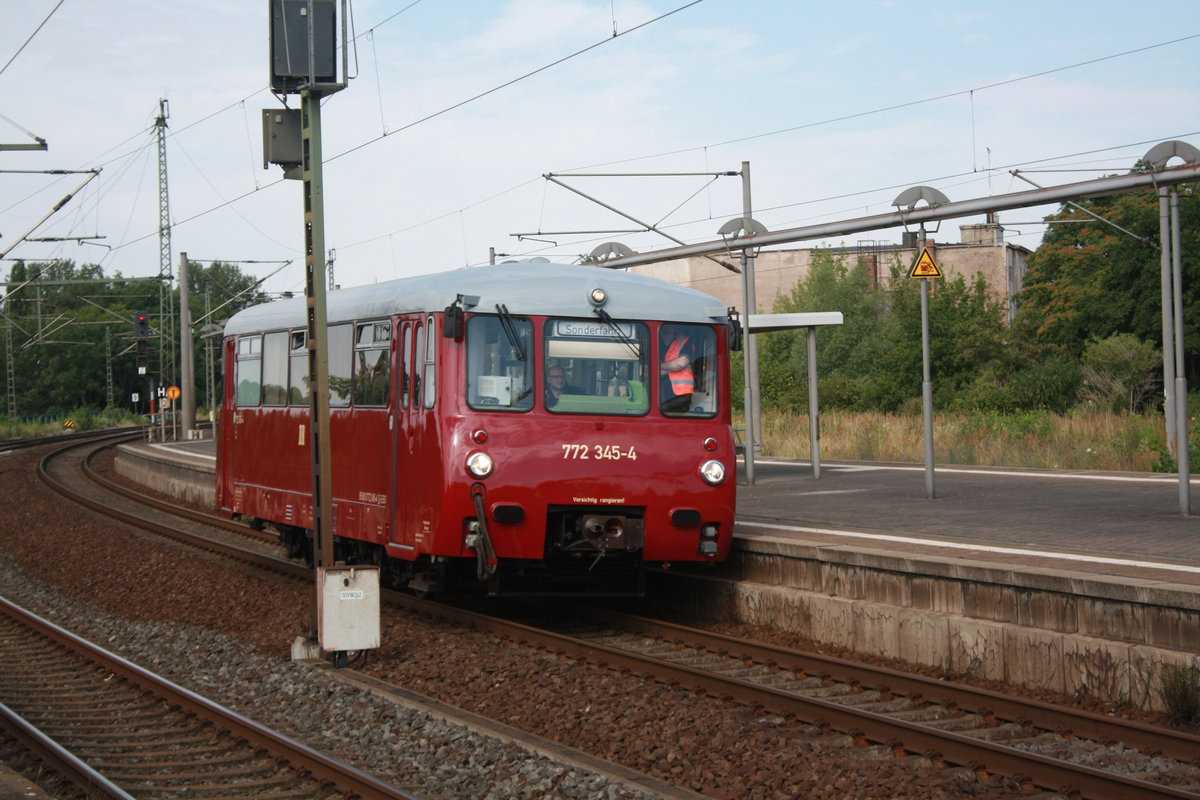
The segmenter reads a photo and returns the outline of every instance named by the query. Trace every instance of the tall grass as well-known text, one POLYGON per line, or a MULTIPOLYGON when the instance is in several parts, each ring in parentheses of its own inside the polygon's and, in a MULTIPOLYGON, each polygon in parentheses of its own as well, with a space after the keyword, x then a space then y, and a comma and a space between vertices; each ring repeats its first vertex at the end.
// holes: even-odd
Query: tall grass
POLYGON ((99 411, 92 409, 80 408, 66 414, 45 416, 34 419, 13 419, 0 414, 0 439, 31 438, 47 436, 74 431, 80 431, 140 424, 144 419, 126 410, 112 408, 99 411))
MULTIPOLYGON (((1171 471, 1175 467, 1166 450, 1162 415, 1130 416, 1089 411, 1062 415, 1043 412, 1009 414, 987 413, 937 413, 934 420, 934 458, 937 463, 1085 470, 1138 471, 1171 471)), ((820 414, 820 456, 826 460, 924 462, 924 431, 922 415, 897 415, 867 412, 830 411, 820 414)), ((769 456, 810 458, 809 416, 768 411, 763 414, 763 453, 769 456)), ((1193 453, 1197 446, 1197 435, 1192 425, 1193 453)), ((1193 472, 1198 467, 1193 456, 1193 472)))

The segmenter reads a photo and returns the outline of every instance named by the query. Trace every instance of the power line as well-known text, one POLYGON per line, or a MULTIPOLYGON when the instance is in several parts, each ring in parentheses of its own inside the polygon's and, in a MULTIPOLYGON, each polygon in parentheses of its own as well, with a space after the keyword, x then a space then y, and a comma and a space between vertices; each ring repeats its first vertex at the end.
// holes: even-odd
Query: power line
POLYGON ((62 4, 66 0, 60 0, 32 33, 10 58, 0 70, 0 76, 8 68, 24 49, 41 30, 62 4))
MULTIPOLYGON (((388 132, 326 159, 328 163, 381 140, 392 134, 406 130, 508 87, 610 42, 619 36, 623 36, 662 20, 699 3, 704 0, 694 0, 684 5, 646 21, 615 36, 604 39, 525 74, 419 119, 393 131, 388 132)), ((174 223, 176 227, 228 206, 256 193, 282 183, 285 179, 281 179, 246 192, 192 216, 174 223)), ((174 130, 173 136, 243 103, 263 90, 259 89, 250 95, 186 126, 174 130)), ((115 247, 114 250, 136 243, 157 234, 157 230, 115 247)), ((412 7, 413 3, 384 20, 386 22, 412 7)), ((458 211, 472 207, 468 205, 458 211)), ((446 216, 459 212, 455 211, 446 216)))
MULTIPOLYGON (((1029 75, 1017 77, 921 99, 812 122, 777 130, 704 145, 614 161, 571 168, 561 171, 566 172, 613 166, 669 156, 705 150, 822 126, 930 103, 1008 85, 1139 53, 1199 38, 1200 33, 1174 39, 1045 70, 1029 75)), ((458 211, 450 211, 427 220, 425 223, 419 223, 369 239, 341 246, 347 248, 385 238, 449 217, 458 211)), ((827 201, 865 195, 895 187, 880 187, 856 192, 776 207, 783 208, 814 204, 827 201)), ((524 187, 533 181, 525 181, 488 198, 464 207, 459 211, 476 206, 524 187)), ((398 130, 403 130, 471 101, 468 100, 408 125, 398 130)), ((1084 154, 1070 154, 1027 162, 1034 164, 1066 158, 1077 157, 1084 154)), ((386 134, 338 155, 344 155, 386 137, 390 134, 386 134)), ((973 174, 973 172, 955 174, 925 181, 944 180, 973 174)), ((1092 153, 1132 146, 1140 143, 1132 143, 1102 150, 1090 151, 1092 153)), ((508 84, 504 85, 476 96, 481 97, 508 84)), ((601 42, 578 52, 584 52, 603 43, 601 42)), ((1028 164, 1015 164, 1010 167, 1026 166, 1028 164)), ((536 70, 529 75, 535 74, 542 70, 536 70)), ((907 182, 904 186, 913 185, 907 182)), ((777 209, 762 209, 764 211, 777 209)), ((694 223, 680 223, 681 225, 694 223)))
POLYGON ((698 4, 704 0, 691 0, 693 1, 646 21, 627 30, 590 45, 506 82, 409 123, 395 130, 389 131, 326 159, 326 164, 381 140, 391 135, 404 131, 527 79, 613 41, 620 37, 637 31, 698 4))
POLYGON ((725 146, 871 116, 980 92, 1098 63, 1200 38, 1200 33, 1183 37, 1045 70, 1040 72, 906 102, 838 116, 771 131, 688 148, 573 168, 569 171, 605 167, 725 146))
MULTIPOLYGON (((906 108, 995 88, 1139 53, 1199 38, 1199 33, 1046 70, 1036 73, 916 100, 696 147, 634 157, 627 159, 572 168, 576 170, 604 167, 734 144, 906 108)), ((393 134, 415 127, 561 64, 626 34, 631 33, 696 5, 703 0, 693 1, 618 34, 604 39, 524 74, 359 144, 326 159, 330 162, 382 140, 393 134)), ((404 228, 344 246, 349 247, 364 244, 411 230, 494 200, 535 182, 539 178, 533 178, 490 196, 404 228)), ((195 220, 283 182, 283 178, 246 192, 174 223, 179 226, 195 220)), ((261 87, 245 97, 172 132, 171 136, 190 129, 245 102, 268 88, 261 87)), ((887 186, 860 192, 781 206, 785 208, 883 191, 887 186)), ((420 0, 415 1, 374 26, 372 30, 407 11, 420 0)), ((114 248, 119 249, 153 236, 156 232, 133 239, 114 248)), ((1040 163, 1070 156, 1057 156, 1028 163, 1040 163)), ((970 172, 943 178, 962 177, 970 172)))

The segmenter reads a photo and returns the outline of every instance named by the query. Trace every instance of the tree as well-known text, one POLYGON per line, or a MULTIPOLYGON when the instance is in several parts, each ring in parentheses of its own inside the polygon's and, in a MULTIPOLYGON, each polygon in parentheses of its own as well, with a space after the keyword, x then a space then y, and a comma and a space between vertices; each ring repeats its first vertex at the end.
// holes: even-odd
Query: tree
MULTIPOLYGON (((1080 205, 1114 222, 1140 239, 1067 206, 1046 219, 1051 223, 1038 250, 1029 257, 1024 290, 1019 297, 1019 318, 1041 342, 1063 346, 1074 356, 1081 356, 1090 342, 1107 339, 1117 334, 1129 334, 1141 341, 1162 342, 1159 231, 1159 201, 1153 190, 1081 201, 1080 205)), ((1200 339, 1200 202, 1193 185, 1179 186, 1184 284, 1184 345, 1190 359, 1187 367, 1190 380, 1195 380, 1200 339)))
POLYGON ((108 353, 112 352, 113 386, 126 386, 134 371, 132 360, 114 357, 129 344, 132 321, 131 305, 146 302, 140 295, 158 289, 151 284, 131 284, 121 280, 106 280, 98 264, 78 265, 68 259, 51 262, 17 262, 10 272, 10 282, 29 283, 22 288, 11 286, 4 302, 5 322, 12 330, 13 352, 5 354, 11 358, 17 412, 23 414, 64 413, 80 407, 104 408, 108 395, 108 353))
MULTIPOLYGON (((776 313, 835 310, 844 312, 844 325, 821 329, 818 334, 821 404, 826 408, 896 411, 920 402, 922 373, 919 283, 907 279, 905 266, 894 260, 887 286, 876 285, 868 265, 861 260, 851 265, 827 250, 814 255, 808 276, 776 303, 776 313)), ((960 277, 933 284, 930 294, 931 354, 934 374, 935 403, 943 408, 952 406, 971 390, 980 371, 1003 367, 1008 333, 1003 305, 990 297, 982 276, 970 283, 960 277)), ((807 351, 805 331, 790 331, 765 335, 760 354, 760 374, 764 406, 800 412, 807 409, 807 351)))
MULTIPOLYGON (((844 314, 844 325, 821 328, 817 333, 819 354, 821 403, 826 407, 861 408, 873 370, 886 343, 880 341, 879 328, 885 317, 886 295, 874 286, 869 266, 863 259, 850 264, 827 249, 814 252, 807 277, 795 285, 790 293, 777 298, 774 309, 776 313, 840 311, 844 314)), ((760 377, 763 404, 782 410, 806 411, 808 402, 807 357, 807 333, 802 330, 771 333, 761 337, 760 360, 760 377)))
POLYGON ((190 306, 194 320, 201 318, 208 310, 229 302, 214 315, 214 319, 227 319, 241 309, 266 302, 269 298, 259 291, 253 290, 257 281, 253 276, 244 274, 235 264, 215 261, 205 268, 197 262, 190 264, 189 281, 190 306))
POLYGON ((1161 352, 1151 344, 1139 340, 1131 334, 1117 334, 1102 340, 1094 340, 1088 344, 1083 355, 1083 380, 1082 399, 1102 410, 1117 413, 1135 413, 1141 410, 1150 399, 1159 382, 1154 374, 1161 363, 1161 352))
MULTIPOLYGON (((214 390, 219 398, 220 376, 219 362, 220 358, 219 341, 201 338, 202 329, 210 325, 220 325, 239 310, 269 301, 268 296, 256 290, 257 278, 245 274, 234 264, 214 260, 206 268, 199 262, 189 262, 189 306, 194 327, 193 338, 194 370, 197 400, 201 404, 214 405, 217 399, 209 396, 208 378, 210 366, 214 374, 214 390), (194 324, 202 319, 206 321, 199 325, 194 324)), ((173 298, 178 306, 178 290, 173 298)))
MULTIPOLYGON (((108 373, 111 368, 115 403, 124 405, 132 391, 146 392, 146 379, 137 375, 134 351, 133 316, 136 311, 150 312, 153 328, 164 329, 157 319, 161 292, 158 282, 104 276, 103 268, 96 264, 77 265, 68 260, 39 263, 16 261, 9 274, 10 283, 32 282, 14 293, 15 285, 3 299, 4 324, 10 325, 15 352, 2 354, 12 359, 13 386, 18 414, 66 413, 82 407, 104 408, 108 395, 108 373)), ((241 273, 236 266, 214 262, 210 267, 197 269, 192 275, 191 307, 194 320, 232 299, 213 317, 222 321, 241 308, 267 299, 262 294, 251 291, 256 279, 241 273)), ((197 359, 203 364, 203 348, 196 347, 197 359)), ((152 345, 150 351, 153 358, 158 348, 152 345)))

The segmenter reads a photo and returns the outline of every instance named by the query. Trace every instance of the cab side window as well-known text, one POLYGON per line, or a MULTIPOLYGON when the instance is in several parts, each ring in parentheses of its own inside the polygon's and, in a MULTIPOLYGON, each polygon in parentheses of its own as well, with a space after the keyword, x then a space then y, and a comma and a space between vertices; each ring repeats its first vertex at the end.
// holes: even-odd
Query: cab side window
MULTIPOLYGON (((438 338, 434 335, 428 335, 426 342, 424 365, 424 407, 430 409, 434 407, 436 396, 436 354, 438 338)), ((426 331, 435 331, 434 318, 428 317, 426 327, 426 331)))
POLYGON ((532 327, 528 318, 476 315, 468 318, 466 335, 467 351, 467 401, 472 408, 491 411, 527 411, 533 407, 532 370, 529 362, 532 343, 532 327))
POLYGON ((665 323, 660 327, 658 364, 659 380, 659 405, 663 414, 670 416, 711 417, 716 416, 721 400, 719 393, 719 369, 714 328, 705 325, 665 323))

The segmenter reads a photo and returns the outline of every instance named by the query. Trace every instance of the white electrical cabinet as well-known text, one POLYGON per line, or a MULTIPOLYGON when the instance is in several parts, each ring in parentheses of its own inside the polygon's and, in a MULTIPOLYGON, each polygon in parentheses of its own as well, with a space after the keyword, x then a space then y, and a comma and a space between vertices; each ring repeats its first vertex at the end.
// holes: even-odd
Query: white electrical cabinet
POLYGON ((323 651, 358 651, 378 648, 380 644, 380 597, 379 568, 375 566, 340 566, 320 569, 321 591, 318 596, 319 640, 323 651))

